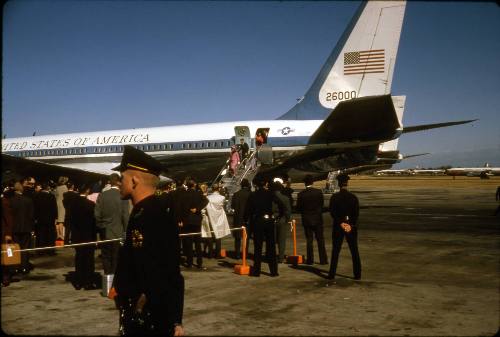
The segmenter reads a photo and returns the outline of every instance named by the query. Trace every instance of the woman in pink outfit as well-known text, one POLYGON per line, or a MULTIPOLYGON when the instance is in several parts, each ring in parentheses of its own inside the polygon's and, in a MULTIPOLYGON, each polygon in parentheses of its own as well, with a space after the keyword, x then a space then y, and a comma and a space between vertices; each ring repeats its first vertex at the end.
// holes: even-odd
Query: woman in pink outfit
POLYGON ((231 147, 230 168, 231 174, 234 175, 236 171, 236 169, 240 162, 240 159, 239 154, 235 145, 234 145, 232 146, 231 147))

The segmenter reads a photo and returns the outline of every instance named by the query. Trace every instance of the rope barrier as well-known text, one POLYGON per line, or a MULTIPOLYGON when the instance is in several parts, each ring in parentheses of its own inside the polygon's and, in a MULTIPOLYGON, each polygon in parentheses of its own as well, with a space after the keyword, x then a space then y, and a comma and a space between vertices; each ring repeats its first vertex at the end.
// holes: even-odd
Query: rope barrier
MULTIPOLYGON (((189 236, 201 235, 202 233, 203 232, 199 232, 195 233, 189 233, 179 234, 180 237, 189 236)), ((238 227, 230 229, 230 231, 241 230, 242 230, 246 227, 243 226, 242 227, 238 227)), ((217 231, 210 231, 207 233, 214 233, 217 231)))
MULTIPOLYGON (((32 251, 47 250, 51 249, 68 248, 80 246, 91 245, 97 245, 101 243, 105 243, 110 242, 119 241, 122 239, 120 238, 116 239, 112 239, 99 241, 87 242, 83 243, 71 244, 59 246, 43 247, 26 249, 12 250, 12 252, 23 252, 32 251)), ((2 249, 1 253, 7 253, 7 251, 2 249)))
MULTIPOLYGON (((122 240, 122 238, 113 239, 96 241, 81 243, 71 244, 59 246, 42 247, 25 249, 20 249, 12 250, 12 252, 23 252, 36 251, 56 249, 65 248, 69 248, 90 245, 97 245, 103 243, 113 242, 122 240)), ((179 237, 193 236, 202 234, 202 231, 197 233, 189 233, 179 234, 179 237)), ((230 231, 243 230, 244 226, 230 229, 230 231)), ((7 253, 7 250, 2 250, 1 252, 2 254, 7 253)), ((215 231, 210 231, 207 233, 215 233, 215 231)))

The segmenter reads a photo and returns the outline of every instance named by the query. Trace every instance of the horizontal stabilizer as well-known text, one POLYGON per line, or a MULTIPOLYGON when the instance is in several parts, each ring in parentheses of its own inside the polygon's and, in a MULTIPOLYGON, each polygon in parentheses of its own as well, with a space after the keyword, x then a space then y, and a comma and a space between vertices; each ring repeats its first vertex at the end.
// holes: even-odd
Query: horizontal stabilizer
POLYGON ((403 129, 403 133, 415 132, 420 131, 432 129, 445 127, 464 124, 470 123, 478 120, 479 119, 475 119, 471 120, 459 121, 441 123, 429 124, 413 126, 405 127, 403 129))
POLYGON ((310 144, 322 144, 342 142, 353 142, 379 140, 391 140, 396 134, 397 130, 400 126, 391 95, 375 96, 363 97, 340 102, 310 138, 310 144))

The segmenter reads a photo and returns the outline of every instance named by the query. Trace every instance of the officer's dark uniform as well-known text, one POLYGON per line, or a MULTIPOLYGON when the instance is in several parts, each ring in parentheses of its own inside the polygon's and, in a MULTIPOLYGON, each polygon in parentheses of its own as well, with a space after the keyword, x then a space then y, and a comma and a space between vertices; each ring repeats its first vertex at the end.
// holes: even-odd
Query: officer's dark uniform
POLYGON ((247 201, 246 214, 245 218, 248 218, 253 228, 254 238, 254 264, 252 274, 254 276, 260 276, 261 268, 262 250, 262 246, 264 239, 266 242, 266 256, 269 266, 271 276, 278 276, 278 268, 276 254, 275 221, 273 217, 273 202, 279 204, 280 202, 271 191, 265 189, 261 186, 258 190, 251 193, 247 201))
MULTIPOLYGON (((120 250, 116 273, 114 279, 114 286, 117 293, 117 303, 120 309, 120 334, 138 334, 143 335, 154 334, 173 335, 175 325, 182 323, 184 295, 184 280, 181 274, 179 265, 180 261, 178 227, 174 222, 173 214, 169 210, 165 209, 159 197, 154 195, 150 195, 135 205, 130 215, 125 241, 120 250), (147 301, 141 314, 135 312, 135 306, 141 294, 145 294, 147 301)), ((140 151, 126 146, 121 164, 117 169, 121 171, 138 168, 142 171, 157 175, 161 169, 158 162, 140 151)))
MULTIPOLYGON (((357 222, 359 214, 359 203, 358 199, 355 195, 342 187, 340 191, 332 195, 329 206, 330 212, 333 219, 333 229, 332 238, 333 244, 331 264, 330 265, 329 278, 332 279, 335 277, 339 255, 344 237, 345 236, 352 256, 354 276, 357 280, 361 278, 361 265, 357 241, 358 229, 357 222), (351 232, 347 233, 339 226, 343 222, 348 223, 352 228, 351 232)), ((347 184, 348 176, 346 175, 339 175, 337 178, 340 185, 347 184)))

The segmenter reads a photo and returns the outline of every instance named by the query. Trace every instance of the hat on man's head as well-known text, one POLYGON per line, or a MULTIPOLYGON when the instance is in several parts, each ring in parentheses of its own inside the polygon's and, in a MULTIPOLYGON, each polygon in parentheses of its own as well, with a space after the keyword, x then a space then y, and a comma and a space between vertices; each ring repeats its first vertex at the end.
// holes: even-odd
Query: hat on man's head
POLYGON ((339 174, 336 178, 337 179, 339 184, 342 185, 342 184, 346 184, 347 182, 350 178, 347 174, 341 173, 343 174, 339 174))
POLYGON ((162 165, 155 159, 142 151, 137 149, 127 144, 124 148, 121 164, 111 170, 122 172, 128 170, 136 170, 158 176, 162 170, 162 165))

